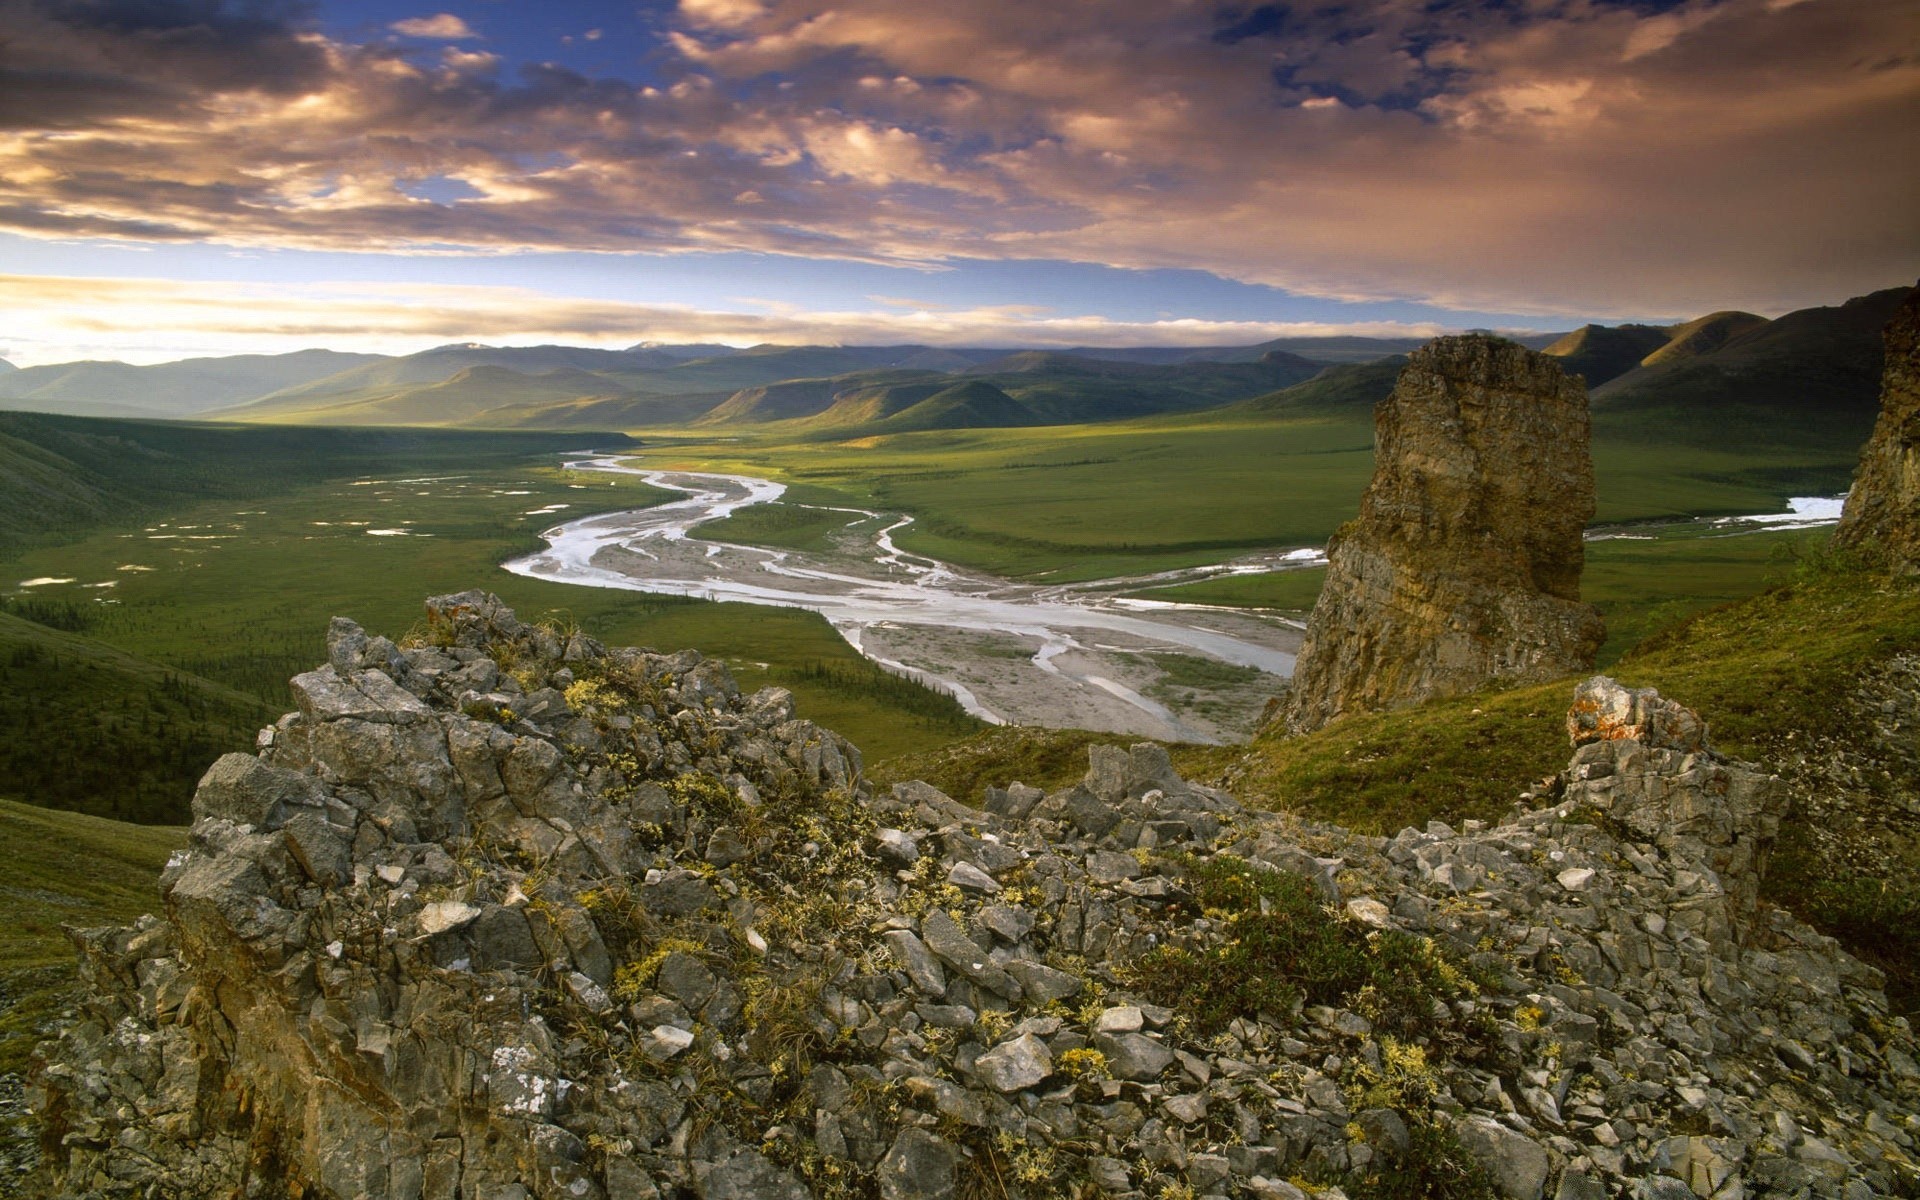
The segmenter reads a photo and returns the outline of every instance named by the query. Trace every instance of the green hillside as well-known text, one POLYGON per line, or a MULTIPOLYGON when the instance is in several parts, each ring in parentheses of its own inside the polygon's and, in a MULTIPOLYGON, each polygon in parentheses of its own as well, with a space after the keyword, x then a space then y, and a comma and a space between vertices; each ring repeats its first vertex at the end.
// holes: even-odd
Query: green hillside
POLYGON ((1649 366, 1710 353, 1718 349, 1734 338, 1752 331, 1768 323, 1766 318, 1740 311, 1720 311, 1669 328, 1669 339, 1659 348, 1648 354, 1638 365, 1649 366))
POLYGON ((613 372, 642 368, 650 360, 623 352, 565 346, 495 347, 470 343, 444 346, 406 356, 378 360, 269 393, 256 393, 245 403, 210 415, 234 420, 275 419, 279 412, 316 412, 327 403, 361 403, 411 386, 444 382, 474 367, 502 367, 527 377, 550 371, 613 372))
POLYGON ((0 794, 39 805, 145 823, 179 821, 194 782, 219 753, 251 747, 255 732, 278 716, 278 709, 249 694, 142 659, 80 634, 100 621, 102 608, 90 602, 12 599, 0 606, 0 726, 8 731, 0 746, 0 794))
POLYGON ((584 398, 597 398, 621 391, 606 377, 567 366, 532 375, 495 364, 465 367, 448 379, 390 390, 366 389, 351 395, 367 397, 353 401, 328 396, 322 405, 307 409, 280 408, 275 419, 286 422, 337 425, 385 425, 452 426, 486 424, 493 411, 512 406, 550 406, 584 398))
POLYGON ((1406 355, 1399 355, 1369 362, 1329 366, 1307 380, 1223 410, 1223 414, 1262 413, 1357 410, 1368 411, 1391 392, 1400 371, 1407 363, 1406 355))
MULTIPOLYGON (((947 740, 978 727, 954 701, 882 671, 856 654, 822 617, 809 612, 575 586, 510 575, 498 563, 538 547, 538 531, 562 518, 643 506, 671 496, 630 477, 570 473, 547 467, 480 465, 432 470, 409 464, 383 474, 290 487, 243 501, 204 501, 177 506, 149 527, 104 529, 66 545, 30 550, 8 563, 0 592, 16 591, 15 602, 78 610, 78 635, 175 673, 214 682, 277 714, 289 707, 286 679, 324 660, 327 619, 342 614, 397 638, 415 625, 427 595, 480 587, 496 592, 525 615, 578 621, 614 644, 693 647, 728 660, 744 686, 789 686, 807 715, 841 730, 874 759, 947 740)), ((23 680, 21 705, 57 683, 36 667, 23 680)), ((243 745, 257 720, 248 716, 243 745)))
POLYGON ((0 413, 0 561, 28 546, 58 543, 104 523, 133 524, 149 514, 201 498, 239 499, 276 493, 298 484, 407 466, 421 471, 518 461, 580 448, 583 441, 615 447, 628 441, 623 435, 566 433, 502 434, 408 430, 257 428, 181 423, 118 421, 24 413, 0 413))
POLYGON ((1668 344, 1672 332, 1666 327, 1627 324, 1615 328, 1590 324, 1567 335, 1546 348, 1543 353, 1560 359, 1563 367, 1568 373, 1581 375, 1590 389, 1639 366, 1644 358, 1668 344))
POLYGON ((187 843, 184 828, 142 826, 19 804, 0 797, 0 860, 7 863, 6 884, 0 888, 0 923, 8 932, 0 941, 0 1073, 24 1071, 33 1047, 72 1000, 76 973, 74 948, 60 926, 89 927, 123 923, 159 909, 158 877, 170 854, 187 843))
POLYGON ((382 356, 309 350, 280 355, 246 355, 193 359, 141 367, 115 362, 78 362, 9 371, 0 375, 0 408, 115 417, 179 418, 249 400, 264 394, 385 361, 382 356))
MULTIPOLYGON (((1608 671, 1629 686, 1651 686, 1703 713, 1720 751, 1786 771, 1797 786, 1820 787, 1817 754, 1825 747, 1872 744, 1879 705, 1861 702, 1858 689, 1895 656, 1920 653, 1920 584, 1814 558, 1796 582, 1695 616, 1648 638, 1608 671)), ((1381 834, 1435 820, 1498 819, 1523 787, 1563 768, 1569 755, 1563 721, 1577 676, 1552 683, 1435 702, 1391 713, 1348 717, 1303 738, 1264 733, 1245 748, 1192 752, 1191 766, 1226 779, 1242 798, 1381 834)), ((1768 894, 1895 975, 1895 990, 1909 1010, 1920 1004, 1920 847, 1897 835, 1875 834, 1874 811, 1895 796, 1920 794, 1910 757, 1903 767, 1891 759, 1890 774, 1862 774, 1863 820, 1842 820, 1833 840, 1803 817, 1786 822, 1768 881, 1768 894)))
POLYGON ((1596 431, 1605 427, 1613 437, 1641 442, 1690 443, 1740 449, 1776 444, 1823 448, 1853 454, 1865 439, 1877 414, 1882 330, 1908 288, 1873 293, 1834 307, 1800 310, 1730 337, 1710 352, 1668 358, 1624 373, 1593 392, 1596 431))

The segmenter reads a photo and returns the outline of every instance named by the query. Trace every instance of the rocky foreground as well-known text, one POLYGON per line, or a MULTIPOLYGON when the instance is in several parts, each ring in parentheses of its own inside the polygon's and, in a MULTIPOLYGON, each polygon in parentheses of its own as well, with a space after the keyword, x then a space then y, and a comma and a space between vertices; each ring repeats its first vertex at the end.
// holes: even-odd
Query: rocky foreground
POLYGON ((1711 753, 1697 717, 1669 701, 1592 679, 1575 701, 1573 762, 1508 822, 1367 838, 1244 809, 1228 795, 1181 781, 1155 746, 1095 751, 1085 783, 1051 794, 1013 784, 973 809, 921 783, 873 793, 850 744, 801 719, 781 689, 741 696, 721 663, 603 647, 580 633, 522 623, 490 596, 470 593, 431 600, 424 639, 404 649, 336 620, 327 665, 293 681, 299 709, 262 734, 259 755, 221 758, 196 793, 192 844, 164 875, 165 917, 77 934, 90 996, 36 1074, 51 1192, 64 1196, 472 1198, 1114 1196, 1736 1197, 1913 1195, 1920 1077, 1912 1030, 1888 1013, 1876 973, 1755 895, 1785 795, 1775 778, 1711 753))

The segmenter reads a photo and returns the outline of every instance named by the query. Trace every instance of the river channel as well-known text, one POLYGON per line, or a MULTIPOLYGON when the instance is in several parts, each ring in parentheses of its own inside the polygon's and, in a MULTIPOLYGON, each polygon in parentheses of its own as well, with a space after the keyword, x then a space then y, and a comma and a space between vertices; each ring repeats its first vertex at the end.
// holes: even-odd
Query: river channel
POLYGON ((1267 700, 1291 673, 1301 634, 1300 623, 1270 613, 1125 598, 1119 592, 1187 578, 1323 563, 1315 550, 1257 555, 1219 566, 1078 584, 1033 585, 982 575, 904 551, 893 540, 912 518, 851 508, 831 555, 700 540, 690 530, 748 505, 776 500, 785 490, 780 483, 742 476, 631 468, 610 457, 567 462, 572 469, 636 474, 654 486, 686 493, 685 497, 647 508, 582 518, 544 531, 548 549, 505 564, 515 574, 585 585, 809 609, 821 613, 857 651, 888 668, 947 690, 972 713, 990 722, 1100 729, 1174 740, 1223 741, 1245 737, 1267 700), (1200 676, 1208 686, 1184 686, 1200 676))

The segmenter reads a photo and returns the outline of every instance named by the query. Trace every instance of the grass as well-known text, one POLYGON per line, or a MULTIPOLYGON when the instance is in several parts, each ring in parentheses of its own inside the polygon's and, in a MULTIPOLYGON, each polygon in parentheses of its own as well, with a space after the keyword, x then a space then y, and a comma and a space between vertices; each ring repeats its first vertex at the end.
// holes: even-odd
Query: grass
MULTIPOLYGON (((1790 582, 1746 600, 1699 612, 1643 640, 1609 670, 1629 686, 1651 686, 1701 712, 1709 722, 1714 747, 1735 758, 1783 767, 1821 744, 1858 745, 1868 737, 1848 701, 1864 675, 1893 655, 1920 653, 1920 587, 1868 571, 1821 565, 1819 554, 1804 559, 1790 582)), ((1365 833, 1386 834, 1431 820, 1500 819, 1525 785, 1560 771, 1569 755, 1563 721, 1577 675, 1549 683, 1432 702, 1414 708, 1342 719, 1306 738, 1264 733, 1244 747, 1185 750, 1182 769, 1224 781, 1246 803, 1292 810, 1365 833)), ((1887 972, 1897 1003, 1911 1010, 1920 998, 1920 854, 1893 849, 1887 858, 1843 864, 1823 863, 1805 823, 1788 820, 1765 893, 1887 972)), ((1920 786, 1920 781, 1889 779, 1869 786, 1896 789, 1920 786)))
POLYGON ((1326 567, 1308 567, 1259 574, 1229 575, 1189 583, 1153 588, 1128 594, 1137 598, 1232 607, 1272 609, 1304 613, 1311 610, 1325 581, 1326 567))
POLYGON ((1095 745, 1127 746, 1147 739, 1136 736, 1089 731, 1000 725, 931 749, 880 761, 869 768, 868 777, 881 786, 921 779, 962 803, 979 807, 988 786, 1003 786, 1016 781, 1051 791, 1082 780, 1088 768, 1088 746, 1095 745))
MULTIPOLYGON (((84 614, 84 636, 106 649, 250 698, 274 714, 288 706, 286 679, 323 661, 326 620, 337 613, 397 637, 418 621, 425 596, 477 586, 494 591, 526 616, 564 612, 606 642, 674 649, 691 646, 729 662, 744 688, 775 684, 794 690, 803 714, 845 734, 874 759, 924 749, 979 728, 952 700, 885 674, 857 655, 819 615, 809 612, 581 587, 509 575, 496 564, 538 545, 537 531, 567 517, 646 504, 668 495, 632 479, 537 468, 490 468, 445 475, 390 474, 296 488, 277 497, 194 504, 150 525, 105 530, 69 545, 30 551, 4 566, 7 582, 45 577, 76 582, 12 588, 15 600, 84 614), (378 528, 405 531, 397 536, 372 536, 378 528)), ((173 805, 145 805, 137 815, 146 820, 180 821, 196 769, 178 771, 173 805)), ((212 754, 250 744, 254 716, 248 716, 243 739, 203 749, 212 754)), ((60 684, 56 675, 21 689, 21 702, 60 684)), ((74 735, 95 742, 107 735, 97 727, 74 735)))
MULTIPOLYGON (((1250 549, 1320 545, 1354 511, 1372 468, 1372 416, 1365 405, 1328 403, 1266 410, 1247 406, 1099 424, 919 432, 828 441, 787 439, 764 433, 713 441, 679 435, 640 455, 649 465, 737 470, 811 486, 809 500, 903 511, 917 518, 897 539, 905 549, 996 574, 1050 580, 1082 580, 1204 564, 1250 549)), ((1858 444, 1796 436, 1788 426, 1770 427, 1733 448, 1701 431, 1662 440, 1637 423, 1596 411, 1594 448, 1601 522, 1608 524, 1780 510, 1784 496, 1845 488, 1858 444)), ((1227 588, 1229 581, 1210 581, 1195 588, 1227 588)), ((1269 603, 1288 608, 1297 593, 1269 603)))
POLYGON ((286 429, 68 417, 20 412, 0 412, 0 559, 26 547, 67 542, 103 525, 176 509, 200 499, 272 496, 304 484, 386 470, 420 474, 498 465, 578 448, 584 442, 623 444, 622 434, 501 434, 430 430, 286 429))
MULTIPOLYGON (((55 628, 0 609, 0 725, 11 732, 0 744, 0 775, 9 793, 39 805, 132 821, 179 821, 194 782, 219 753, 250 745, 255 731, 278 713, 258 697, 133 656, 72 631, 55 628)), ((43 603, 21 606, 38 619, 82 627, 101 610, 92 604, 57 607, 43 603)))
POLYGON ((0 943, 0 1072, 21 1072, 34 1044, 71 999, 76 970, 73 948, 60 925, 84 927, 123 923, 160 907, 156 880, 170 853, 186 844, 183 828, 139 826, 0 799, 0 858, 9 864, 4 884, 0 884, 0 919, 9 933, 0 943))
POLYGON ((1221 941, 1201 952, 1162 944, 1128 964, 1129 981, 1151 998, 1188 1016, 1203 1033, 1215 1033, 1239 1016, 1262 1012, 1284 1015, 1297 1004, 1352 1006, 1375 1025, 1396 1033, 1426 1033, 1434 999, 1449 1000, 1470 994, 1472 986, 1458 966, 1446 962, 1415 936, 1392 930, 1370 935, 1332 912, 1311 880, 1297 873, 1258 867, 1224 854, 1205 860, 1173 860, 1189 892, 1192 915, 1208 917, 1225 925, 1221 941))
MULTIPOLYGON (((1600 656, 1600 666, 1609 666, 1654 631, 1703 610, 1753 595, 1785 579, 1795 554, 1825 538, 1825 533, 1773 531, 1730 534, 1704 526, 1650 526, 1634 529, 1626 536, 1587 543, 1582 595, 1606 617, 1608 637, 1600 656)), ((1303 612, 1310 611, 1325 580, 1326 568, 1307 568, 1262 574, 1231 576, 1131 593, 1140 598, 1303 612)))
POLYGON ((833 550, 832 536, 861 518, 857 514, 785 502, 772 502, 741 509, 726 517, 697 525, 690 530, 692 536, 718 541, 757 546, 792 549, 824 553, 833 550))

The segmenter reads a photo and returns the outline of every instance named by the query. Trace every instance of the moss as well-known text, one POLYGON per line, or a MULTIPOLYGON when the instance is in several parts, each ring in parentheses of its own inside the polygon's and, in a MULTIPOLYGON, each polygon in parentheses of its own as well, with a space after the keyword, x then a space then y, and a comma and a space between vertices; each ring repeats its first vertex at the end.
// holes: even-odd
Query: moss
POLYGON ((1217 1032, 1237 1017, 1263 1011, 1283 1014, 1303 1003, 1351 1007, 1379 1027, 1407 1032, 1431 1032, 1433 1001, 1475 994, 1477 985, 1431 941, 1393 930, 1365 932, 1326 909, 1314 885, 1303 876, 1254 866, 1229 854, 1207 860, 1173 859, 1168 863, 1184 874, 1194 911, 1223 925, 1219 939, 1192 946, 1165 945, 1154 949, 1127 966, 1129 981, 1155 1000, 1186 1012, 1202 1032, 1217 1032))

